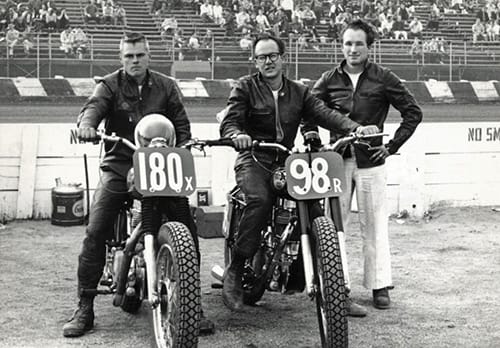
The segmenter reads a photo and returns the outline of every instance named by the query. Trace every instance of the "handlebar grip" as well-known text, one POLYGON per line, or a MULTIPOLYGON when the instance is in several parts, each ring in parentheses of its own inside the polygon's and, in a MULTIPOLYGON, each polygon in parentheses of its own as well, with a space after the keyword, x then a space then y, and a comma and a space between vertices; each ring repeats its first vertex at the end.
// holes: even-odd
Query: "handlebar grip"
POLYGON ((232 139, 228 137, 224 138, 222 138, 215 140, 207 140, 205 141, 206 145, 211 146, 225 146, 234 147, 234 143, 232 139))

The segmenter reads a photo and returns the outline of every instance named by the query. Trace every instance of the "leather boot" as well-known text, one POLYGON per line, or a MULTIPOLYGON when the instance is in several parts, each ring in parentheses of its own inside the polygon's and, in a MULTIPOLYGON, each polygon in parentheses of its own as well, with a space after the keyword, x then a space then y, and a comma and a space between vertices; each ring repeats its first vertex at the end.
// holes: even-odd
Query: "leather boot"
POLYGON ((200 315, 200 324, 199 328, 200 334, 207 335, 213 334, 215 331, 215 326, 213 322, 207 318, 205 317, 203 309, 202 308, 200 315))
POLYGON ((224 303, 230 310, 235 311, 240 311, 243 307, 243 296, 242 279, 244 268, 244 258, 238 257, 234 257, 230 265, 226 270, 224 277, 223 286, 222 298, 224 303))
POLYGON ((93 327, 94 318, 93 303, 93 298, 82 297, 79 301, 78 306, 73 315, 63 327, 63 336, 68 337, 78 337, 83 335, 87 331, 91 330, 93 327))
POLYGON ((367 314, 367 309, 363 306, 354 302, 350 297, 346 297, 346 308, 347 316, 354 317, 365 317, 367 314))

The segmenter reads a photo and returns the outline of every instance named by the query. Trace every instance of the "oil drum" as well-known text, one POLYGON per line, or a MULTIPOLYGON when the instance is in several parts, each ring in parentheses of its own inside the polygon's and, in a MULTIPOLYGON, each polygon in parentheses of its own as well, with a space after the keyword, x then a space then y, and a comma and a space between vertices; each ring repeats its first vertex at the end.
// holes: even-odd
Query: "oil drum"
POLYGON ((66 226, 81 225, 84 223, 84 189, 76 186, 58 186, 52 189, 52 210, 51 223, 54 225, 66 226))

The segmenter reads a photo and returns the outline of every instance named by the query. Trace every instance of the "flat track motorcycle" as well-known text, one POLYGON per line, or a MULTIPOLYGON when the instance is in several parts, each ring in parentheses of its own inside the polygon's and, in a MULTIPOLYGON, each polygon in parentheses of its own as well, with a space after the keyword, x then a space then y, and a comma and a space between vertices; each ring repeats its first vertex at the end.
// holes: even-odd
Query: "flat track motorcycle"
MULTIPOLYGON (((183 348, 188 347, 197 347, 198 341, 201 307, 199 265, 195 244, 186 224, 175 221, 166 221, 164 216, 158 230, 154 227, 165 202, 175 197, 186 197, 196 190, 196 181, 193 157, 189 149, 201 142, 193 140, 182 148, 169 147, 165 138, 153 138, 148 147, 139 147, 126 139, 117 136, 100 133, 99 137, 104 141, 124 144, 134 151, 133 166, 128 179, 130 197, 121 208, 114 223, 112 239, 106 241, 106 261, 99 290, 85 290, 94 295, 101 294, 114 294, 113 305, 121 307, 125 312, 134 313, 139 310, 143 301, 147 301, 151 310, 154 339, 154 346, 183 348)), ((176 214, 189 214, 189 210, 179 212, 180 207, 176 207, 176 214)))
MULTIPOLYGON (((345 189, 345 182, 342 156, 334 151, 352 142, 364 143, 364 139, 381 136, 381 134, 363 136, 354 134, 340 139, 335 144, 322 146, 317 132, 308 132, 306 136, 305 151, 292 152, 280 144, 255 141, 252 148, 261 150, 270 149, 287 154, 285 166, 275 169, 272 176, 272 185, 277 194, 266 228, 262 230, 260 247, 252 259, 247 259, 242 281, 244 292, 244 304, 253 305, 260 300, 266 290, 287 293, 306 291, 309 298, 315 300, 322 347, 348 347, 348 324, 346 314, 346 283, 344 272, 347 268, 340 201, 339 197, 345 189)), ((246 204, 244 194, 236 186, 229 194, 224 216, 223 229, 225 240, 225 266, 230 265, 232 252, 238 236, 238 227, 243 208, 246 204)), ((212 274, 218 281, 223 281, 223 267, 215 266, 212 270, 212 274)))

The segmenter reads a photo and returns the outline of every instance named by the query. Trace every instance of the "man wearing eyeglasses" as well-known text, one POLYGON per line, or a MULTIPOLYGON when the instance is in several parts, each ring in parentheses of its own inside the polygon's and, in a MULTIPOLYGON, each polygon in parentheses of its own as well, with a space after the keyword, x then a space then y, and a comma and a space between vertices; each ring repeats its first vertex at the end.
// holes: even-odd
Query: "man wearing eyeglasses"
MULTIPOLYGON (((135 31, 124 35, 120 42, 120 57, 122 68, 106 76, 100 80, 79 114, 77 122, 79 139, 86 141, 96 140, 96 129, 104 119, 107 134, 113 133, 134 142, 134 131, 139 121, 149 114, 162 114, 175 129, 176 146, 180 146, 191 138, 190 124, 175 81, 160 73, 149 69, 150 58, 149 45, 145 36, 135 31)), ((127 174, 132 165, 132 152, 125 146, 118 144, 106 144, 105 148, 106 152, 100 166, 101 171, 99 183, 94 194, 93 202, 89 215, 89 221, 78 262, 78 291, 79 301, 78 306, 70 320, 63 326, 63 336, 68 337, 76 337, 84 334, 93 327, 94 319, 93 300, 95 291, 102 275, 105 261, 105 242, 109 235, 115 218, 124 201, 128 199, 127 174)), ((194 240, 200 261, 199 247, 195 224, 191 215, 182 212, 190 211, 187 197, 175 197, 175 211, 166 211, 168 217, 175 221, 183 222, 189 229, 194 240)), ((200 333, 212 333, 215 327, 201 312, 200 333)))
POLYGON ((352 132, 363 134, 372 134, 378 132, 378 128, 374 126, 363 127, 337 111, 330 109, 321 101, 312 96, 307 86, 291 81, 283 75, 283 66, 285 59, 285 45, 280 39, 263 33, 253 42, 254 59, 258 73, 241 78, 230 94, 225 116, 221 123, 220 130, 221 137, 232 137, 236 149, 240 152, 235 163, 235 175, 237 183, 246 197, 246 205, 243 211, 239 226, 239 233, 231 263, 226 271, 223 287, 223 302, 229 309, 237 311, 243 309, 243 292, 241 282, 245 260, 252 257, 258 249, 261 231, 264 227, 276 195, 270 185, 270 177, 273 169, 283 164, 285 159, 276 152, 250 150, 253 140, 276 142, 292 149, 301 122, 317 124, 327 129, 346 134, 352 132))

